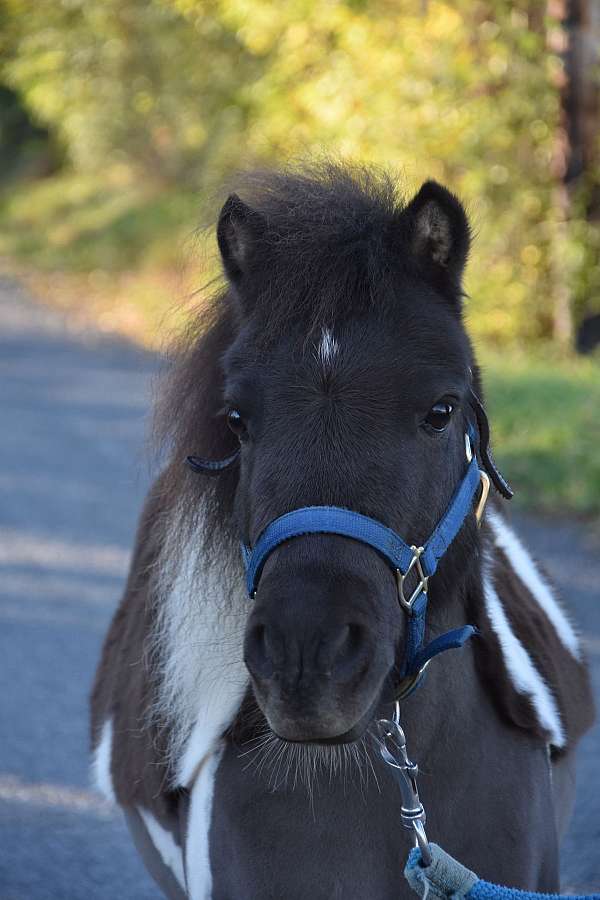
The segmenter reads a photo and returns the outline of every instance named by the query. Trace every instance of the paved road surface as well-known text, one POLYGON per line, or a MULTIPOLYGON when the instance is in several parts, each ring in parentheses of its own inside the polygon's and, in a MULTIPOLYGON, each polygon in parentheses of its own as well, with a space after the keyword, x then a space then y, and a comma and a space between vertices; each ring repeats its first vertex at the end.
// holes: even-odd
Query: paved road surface
MULTIPOLYGON (((32 304, 10 279, 0 281, 0 900, 153 900, 157 893, 130 846, 122 820, 89 789, 87 749, 87 697, 103 635, 123 583, 138 509, 148 481, 143 442, 155 358, 123 341, 69 331, 68 322, 59 315, 32 304)), ((598 550, 576 526, 523 521, 524 532, 570 598, 589 643, 597 693, 600 698, 600 566, 598 550)), ((597 727, 582 747, 577 813, 565 848, 564 883, 571 891, 600 889, 600 731, 597 727)))

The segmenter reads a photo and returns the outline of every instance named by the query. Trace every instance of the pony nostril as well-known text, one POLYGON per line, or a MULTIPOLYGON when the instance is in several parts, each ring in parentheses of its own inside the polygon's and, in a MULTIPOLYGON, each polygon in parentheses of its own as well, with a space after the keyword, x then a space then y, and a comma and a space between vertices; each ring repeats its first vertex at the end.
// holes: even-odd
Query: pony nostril
POLYGON ((352 647, 358 648, 362 644, 366 634, 365 630, 362 625, 354 624, 347 625, 349 633, 348 636, 348 641, 352 647))
POLYGON ((271 678, 274 672, 273 659, 273 648, 269 636, 267 627, 263 623, 258 623, 248 631, 245 642, 244 657, 246 665, 252 675, 263 678, 271 678))
POLYGON ((363 626, 355 623, 347 623, 339 628, 335 634, 331 635, 322 647, 320 663, 335 677, 349 677, 355 673, 362 660, 367 642, 367 631, 363 626))

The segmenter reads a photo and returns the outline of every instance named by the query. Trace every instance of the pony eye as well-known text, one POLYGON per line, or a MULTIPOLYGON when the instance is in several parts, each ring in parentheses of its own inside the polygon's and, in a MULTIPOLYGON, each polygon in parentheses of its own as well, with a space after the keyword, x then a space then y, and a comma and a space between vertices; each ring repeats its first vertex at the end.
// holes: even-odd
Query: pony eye
POLYGON ((245 440, 248 435, 245 423, 240 413, 237 409, 230 409, 227 413, 227 424, 230 429, 238 438, 241 441, 245 440))
POLYGON ((453 405, 447 401, 440 401, 432 406, 425 418, 425 423, 428 427, 436 432, 443 432, 448 425, 454 409, 453 405))

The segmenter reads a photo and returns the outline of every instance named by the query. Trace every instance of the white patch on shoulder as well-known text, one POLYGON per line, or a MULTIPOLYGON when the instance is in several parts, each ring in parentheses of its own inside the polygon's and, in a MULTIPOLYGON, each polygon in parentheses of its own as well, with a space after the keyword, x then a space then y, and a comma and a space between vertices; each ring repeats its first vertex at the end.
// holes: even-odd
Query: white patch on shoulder
POLYGON ((113 786, 111 772, 113 733, 112 719, 108 718, 103 724, 100 734, 100 739, 93 753, 92 766, 92 777, 93 783, 97 790, 110 802, 116 803, 116 799, 113 786))
POLYGON ((320 362, 324 369, 330 368, 335 357, 339 351, 339 345, 329 328, 324 327, 322 330, 321 340, 318 349, 318 357, 320 362))
POLYGON ((484 594, 487 613, 500 645, 506 668, 515 688, 519 693, 527 695, 531 701, 541 726, 549 733, 552 745, 559 748, 565 745, 565 736, 558 707, 552 692, 537 670, 525 649, 512 630, 504 609, 488 572, 483 577, 484 594))
POLYGON ((191 792, 186 841, 186 868, 188 896, 193 900, 210 900, 212 893, 212 877, 209 853, 209 839, 213 802, 215 777, 224 749, 222 745, 217 751, 205 759, 199 771, 191 792))
POLYGON ((582 652, 578 637, 565 612, 555 597, 550 586, 543 577, 532 558, 516 534, 496 511, 488 509, 487 517, 492 529, 496 546, 503 550, 515 572, 529 590, 554 627, 559 638, 563 644, 576 659, 581 659, 582 652))
POLYGON ((142 807, 136 807, 141 817, 152 841, 164 864, 172 873, 184 891, 186 890, 185 877, 182 852, 169 831, 162 826, 150 812, 142 807))
MULTIPOLYGON (((201 536, 194 532, 183 549, 178 551, 170 562, 176 569, 171 578, 163 571, 162 582, 165 591, 158 600, 157 623, 154 645, 159 675, 159 694, 156 711, 169 728, 169 756, 174 776, 174 786, 188 786, 206 756, 213 751, 226 728, 232 723, 246 692, 249 678, 243 659, 243 640, 246 621, 250 609, 239 548, 225 543, 220 552, 209 559, 203 556, 201 536)), ((203 527, 200 515, 198 527, 203 527)))
POLYGON ((196 702, 194 725, 176 766, 178 785, 185 786, 190 783, 203 759, 212 751, 225 730, 233 721, 241 705, 249 683, 249 677, 243 658, 243 641, 249 601, 244 590, 242 611, 224 609, 217 607, 207 611, 202 624, 203 629, 200 652, 202 656, 201 663, 195 667, 197 677, 194 683, 196 695, 202 699, 196 702))

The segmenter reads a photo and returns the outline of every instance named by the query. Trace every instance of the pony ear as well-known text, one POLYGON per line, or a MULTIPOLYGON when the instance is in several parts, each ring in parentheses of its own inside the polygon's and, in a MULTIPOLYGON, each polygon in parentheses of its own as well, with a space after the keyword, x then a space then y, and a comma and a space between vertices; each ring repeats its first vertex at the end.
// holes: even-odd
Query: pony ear
POLYGON ((419 263, 419 267, 425 274, 430 273, 436 281, 447 281, 452 289, 460 289, 462 275, 466 263, 470 245, 471 231, 465 211, 459 200, 448 190, 433 180, 424 183, 419 191, 402 213, 408 225, 410 246, 419 263))
POLYGON ((247 272, 249 268, 252 248, 258 241, 264 231, 264 222, 260 214, 248 206, 235 194, 231 194, 222 208, 217 225, 217 240, 225 271, 230 280, 234 283, 239 283, 247 272))

